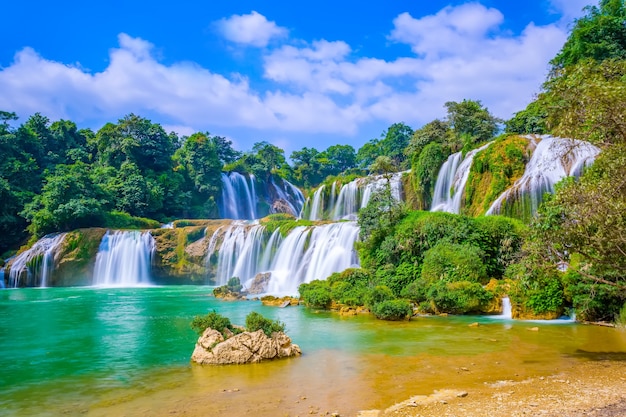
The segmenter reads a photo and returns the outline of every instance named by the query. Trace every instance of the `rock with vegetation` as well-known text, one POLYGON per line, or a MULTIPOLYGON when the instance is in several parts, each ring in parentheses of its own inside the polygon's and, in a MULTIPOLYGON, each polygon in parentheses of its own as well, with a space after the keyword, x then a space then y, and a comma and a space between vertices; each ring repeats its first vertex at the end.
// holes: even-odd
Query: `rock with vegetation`
POLYGON ((302 355, 298 345, 292 343, 290 338, 284 332, 284 324, 266 318, 255 312, 251 312, 246 318, 246 328, 244 329, 231 325, 230 320, 213 311, 205 316, 196 316, 192 323, 192 327, 201 334, 197 342, 191 360, 199 364, 216 365, 256 363, 264 361, 302 355))
POLYGON ((214 296, 217 298, 229 301, 240 300, 245 300, 247 292, 242 291, 243 287, 240 282, 239 278, 234 277, 230 278, 227 284, 219 287, 216 287, 213 291, 214 296))

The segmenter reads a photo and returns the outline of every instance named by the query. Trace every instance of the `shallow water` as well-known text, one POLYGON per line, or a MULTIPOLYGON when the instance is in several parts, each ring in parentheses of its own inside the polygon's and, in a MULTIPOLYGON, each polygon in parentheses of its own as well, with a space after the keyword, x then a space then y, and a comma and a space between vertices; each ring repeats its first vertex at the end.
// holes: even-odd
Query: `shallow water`
POLYGON ((169 286, 127 289, 89 288, 12 289, 0 291, 0 415, 23 416, 38 415, 234 415, 277 416, 339 411, 342 415, 354 415, 358 409, 383 408, 416 394, 428 394, 437 389, 453 385, 466 387, 506 379, 520 380, 528 377, 553 373, 578 361, 626 357, 626 333, 615 329, 568 323, 563 324, 529 323, 480 317, 432 317, 397 323, 377 321, 368 316, 344 318, 332 313, 316 313, 301 307, 276 308, 263 306, 257 301, 224 302, 213 298, 209 287, 169 286), (253 310, 286 323, 288 333, 304 352, 302 357, 254 365, 213 367, 192 365, 189 360, 197 336, 189 326, 192 317, 214 309, 229 317, 233 323, 243 324, 248 313, 253 310), (472 322, 480 322, 480 327, 468 327, 472 322))

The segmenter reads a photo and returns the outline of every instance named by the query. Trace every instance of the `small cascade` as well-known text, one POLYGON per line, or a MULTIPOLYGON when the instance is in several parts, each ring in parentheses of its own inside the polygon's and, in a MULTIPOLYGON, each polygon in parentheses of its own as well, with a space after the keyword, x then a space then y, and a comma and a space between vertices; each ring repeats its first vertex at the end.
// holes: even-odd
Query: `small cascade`
POLYGON ((0 289, 4 289, 6 287, 5 282, 5 269, 4 265, 1 269, 0 267, 0 289))
POLYGON ((228 174, 222 173, 222 195, 219 204, 219 209, 221 218, 236 219, 257 219, 257 200, 253 174, 247 177, 237 172, 231 172, 228 174))
POLYGON ((467 153, 464 159, 459 163, 462 155, 460 152, 451 155, 441 168, 437 178, 431 211, 443 211, 458 214, 461 212, 462 199, 465 187, 468 179, 474 156, 478 153, 490 146, 492 141, 482 146, 467 153))
POLYGON ((8 286, 15 288, 22 286, 32 286, 47 287, 49 279, 55 265, 55 258, 66 234, 63 233, 59 234, 54 234, 45 236, 38 241, 29 249, 21 253, 12 259, 8 268, 9 272, 8 286))
POLYGON ((322 185, 314 193, 310 211, 309 216, 308 215, 309 220, 320 220, 323 212, 323 204, 324 200, 323 197, 323 193, 326 185, 322 185))
POLYGON ((151 268, 152 260, 155 249, 155 240, 149 232, 129 231, 107 231, 101 241, 96 258, 93 282, 94 286, 110 286, 129 287, 151 285, 151 268))
POLYGON ((493 318, 504 319, 512 319, 512 306, 509 297, 505 297, 501 299, 502 303, 502 314, 495 316, 493 316, 493 318))
MULTIPOLYGON (((310 207, 308 218, 310 220, 356 220, 358 211, 367 205, 373 192, 376 190, 385 186, 387 181, 386 177, 382 175, 373 176, 358 178, 350 182, 343 185, 337 194, 337 182, 333 183, 331 188, 330 197, 325 191, 325 186, 323 185, 315 191, 310 207)), ((405 172, 393 173, 389 178, 392 196, 398 201, 402 201, 402 177, 405 172)))
MULTIPOLYGON (((304 196, 300 190, 292 184, 286 180, 282 179, 283 188, 282 188, 277 185, 272 177, 271 183, 278 197, 282 201, 287 204, 289 210, 294 217, 298 217, 302 210, 305 202, 304 196)), ((273 209, 272 212, 276 212, 273 209)))
POLYGON ((251 225, 240 222, 236 222, 227 228, 216 231, 211 241, 222 240, 221 247, 217 250, 216 285, 224 285, 231 277, 238 277, 243 284, 248 283, 259 273, 271 272, 271 277, 267 291, 273 294, 296 294, 299 284, 317 279, 325 279, 331 274, 359 264, 358 258, 354 249, 354 244, 358 236, 358 226, 353 222, 345 222, 309 227, 299 226, 290 231, 286 237, 282 237, 278 228, 271 234, 266 231, 264 226, 257 224, 251 225))
MULTIPOLYGON (((549 136, 540 136, 536 147, 522 177, 517 180, 510 188, 500 195, 487 211, 486 215, 503 214, 528 220, 535 214, 545 192, 553 193, 555 184, 567 176, 580 176, 584 168, 592 164, 600 150, 589 143, 577 140, 560 138, 549 136)), ((528 138, 532 140, 536 138, 532 137, 528 138)))

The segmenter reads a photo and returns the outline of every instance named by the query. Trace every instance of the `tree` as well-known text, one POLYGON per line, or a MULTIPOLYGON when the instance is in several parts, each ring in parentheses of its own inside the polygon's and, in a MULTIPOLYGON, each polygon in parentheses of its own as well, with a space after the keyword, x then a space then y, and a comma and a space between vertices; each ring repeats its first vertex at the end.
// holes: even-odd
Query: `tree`
POLYGON ((498 131, 498 125, 501 121, 490 114, 487 108, 482 106, 481 102, 477 101, 464 99, 461 103, 451 101, 444 104, 447 109, 447 119, 454 133, 462 142, 464 147, 473 147, 478 144, 485 142, 493 138, 498 131))
POLYGON ((275 170, 279 169, 287 163, 284 154, 284 150, 280 149, 280 148, 265 141, 254 143, 252 150, 256 159, 256 164, 252 168, 254 173, 263 177, 267 177, 275 170))
POLYGON ((434 142, 442 144, 449 144, 452 139, 452 131, 448 122, 436 119, 426 124, 421 128, 414 131, 408 144, 404 151, 405 155, 409 158, 417 157, 427 145, 434 142))
POLYGON ((566 42, 561 50, 551 62, 552 66, 552 76, 560 76, 560 71, 570 66, 578 64, 588 59, 592 59, 599 62, 609 59, 616 59, 621 60, 626 59, 626 6, 623 0, 601 0, 599 6, 589 6, 585 8, 588 14, 577 20, 566 42))
POLYGON ((226 138, 221 136, 211 136, 207 131, 204 135, 209 138, 213 143, 219 159, 223 164, 228 164, 232 163, 240 157, 241 157, 242 153, 234 150, 232 147, 232 142, 226 138))
POLYGON ((546 123, 554 134, 588 141, 603 147, 620 142, 624 142, 626 137, 626 61, 606 60, 600 63, 588 60, 563 70, 561 76, 549 80, 544 86, 545 92, 540 94, 539 101, 547 110, 546 123))
POLYGON ((356 160, 358 166, 362 169, 368 169, 378 156, 382 155, 382 148, 378 139, 372 139, 367 142, 357 151, 356 160))
POLYGON ((354 148, 349 145, 334 145, 327 148, 322 154, 328 161, 324 169, 326 175, 337 175, 356 166, 356 154, 354 148))
POLYGON ((92 181, 88 165, 79 162, 71 165, 58 165, 51 174, 46 176, 42 192, 26 205, 22 215, 30 221, 29 230, 33 235, 40 237, 48 233, 62 231, 68 231, 76 228, 102 225, 102 218, 105 212, 105 200, 103 190, 92 181))
POLYGON ((410 140, 413 134, 413 130, 410 127, 403 123, 394 123, 386 131, 383 138, 380 142, 382 154, 391 158, 396 166, 402 169, 408 168, 408 160, 404 152, 405 148, 409 145, 410 140))

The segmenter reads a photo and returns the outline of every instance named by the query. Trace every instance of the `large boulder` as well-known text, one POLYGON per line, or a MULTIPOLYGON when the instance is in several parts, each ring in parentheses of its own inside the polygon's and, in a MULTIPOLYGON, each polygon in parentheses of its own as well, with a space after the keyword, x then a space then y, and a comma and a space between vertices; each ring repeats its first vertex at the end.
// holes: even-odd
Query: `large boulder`
POLYGON ((197 341, 191 360, 197 363, 215 365, 257 363, 262 361, 301 355, 301 351, 298 345, 292 343, 290 338, 284 332, 274 332, 270 338, 261 330, 254 332, 244 332, 225 339, 219 331, 207 328, 197 341))
POLYGON ((250 283, 248 284, 246 289, 248 294, 261 294, 266 293, 269 283, 271 279, 271 272, 266 272, 264 273, 258 273, 250 283))

